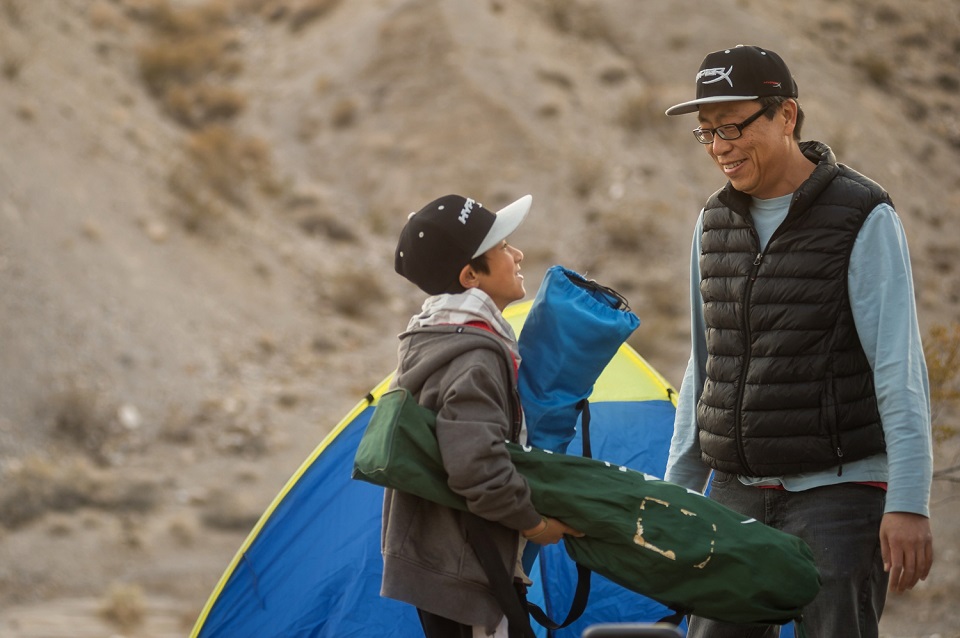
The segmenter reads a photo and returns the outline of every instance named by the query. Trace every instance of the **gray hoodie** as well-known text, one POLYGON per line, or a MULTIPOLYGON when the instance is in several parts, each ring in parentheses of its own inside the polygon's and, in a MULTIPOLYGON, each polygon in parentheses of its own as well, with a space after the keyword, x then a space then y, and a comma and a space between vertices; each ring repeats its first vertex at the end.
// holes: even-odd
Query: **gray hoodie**
MULTIPOLYGON (((518 440, 520 432, 519 402, 509 340, 482 328, 456 325, 420 325, 400 335, 399 365, 393 384, 410 390, 422 405, 437 412, 437 437, 450 488, 464 497, 470 511, 489 522, 488 532, 500 551, 505 568, 513 574, 520 539, 519 530, 534 528, 541 520, 531 501, 527 481, 515 470, 503 441, 518 440)), ((472 547, 467 543, 462 513, 399 491, 385 490, 382 541, 384 570, 381 594, 467 625, 481 625, 491 632, 503 616, 472 547)))

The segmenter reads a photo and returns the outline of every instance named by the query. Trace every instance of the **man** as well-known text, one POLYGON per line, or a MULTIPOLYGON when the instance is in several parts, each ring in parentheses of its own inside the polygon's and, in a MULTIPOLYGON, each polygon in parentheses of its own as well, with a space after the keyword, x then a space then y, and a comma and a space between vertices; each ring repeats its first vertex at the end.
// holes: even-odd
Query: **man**
MULTIPOLYGON (((698 113, 699 127, 692 133, 729 182, 707 200, 695 228, 691 264, 692 350, 681 390, 665 479, 702 491, 712 470, 711 497, 733 509, 804 539, 813 551, 823 583, 819 594, 803 614, 807 635, 820 638, 876 636, 887 591, 905 592, 927 576, 934 558, 928 505, 932 471, 931 429, 928 381, 917 321, 910 261, 903 229, 888 195, 879 185, 838 162, 826 144, 799 141, 804 117, 795 80, 780 55, 754 46, 739 46, 707 54, 696 77, 697 99, 668 108, 666 115, 698 113)), ((690 637, 776 637, 777 626, 735 626, 692 617, 690 637)))

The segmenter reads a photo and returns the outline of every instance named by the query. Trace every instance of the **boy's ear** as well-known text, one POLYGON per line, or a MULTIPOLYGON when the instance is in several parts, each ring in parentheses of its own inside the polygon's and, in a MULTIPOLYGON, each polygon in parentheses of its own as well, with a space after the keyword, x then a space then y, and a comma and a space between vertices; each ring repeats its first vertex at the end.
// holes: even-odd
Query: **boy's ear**
POLYGON ((479 286, 479 279, 473 268, 468 264, 460 271, 459 280, 460 285, 466 289, 473 288, 479 286))

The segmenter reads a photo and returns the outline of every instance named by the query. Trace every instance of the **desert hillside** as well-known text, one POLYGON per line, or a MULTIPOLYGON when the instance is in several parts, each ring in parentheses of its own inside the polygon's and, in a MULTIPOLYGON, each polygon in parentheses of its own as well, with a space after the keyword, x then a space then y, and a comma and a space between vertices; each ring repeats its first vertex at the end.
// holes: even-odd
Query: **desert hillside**
MULTIPOLYGON (((724 182, 690 134, 694 117, 666 118, 664 108, 692 97, 694 74, 705 52, 745 42, 781 52, 795 73, 807 119, 804 137, 830 143, 840 160, 882 183, 891 194, 908 234, 924 338, 940 353, 957 354, 960 299, 958 212, 960 208, 960 5, 954 0, 811 0, 807 2, 577 0, 0 0, 0 634, 14 638, 169 637, 186 635, 224 568, 266 506, 328 430, 394 366, 396 337, 422 296, 392 271, 395 238, 407 214, 436 196, 458 191, 495 208, 530 192, 534 210, 515 238, 526 254, 523 268, 531 297, 548 266, 560 263, 620 290, 643 321, 629 342, 671 382, 679 385, 688 352, 687 275, 691 232, 703 199, 724 182)), ((938 560, 930 579, 910 594, 890 599, 882 627, 887 637, 960 636, 960 518, 956 513, 958 451, 955 366, 936 364, 937 478, 932 506, 938 560)))

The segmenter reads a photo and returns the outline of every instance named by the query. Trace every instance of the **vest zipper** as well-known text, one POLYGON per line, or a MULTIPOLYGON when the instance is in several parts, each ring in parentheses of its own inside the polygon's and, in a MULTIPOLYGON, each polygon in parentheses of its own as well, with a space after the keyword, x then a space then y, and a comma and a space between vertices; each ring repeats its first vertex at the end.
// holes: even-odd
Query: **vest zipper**
MULTIPOLYGON (((749 301, 753 285, 756 280, 759 268, 764 256, 763 251, 757 253, 744 291, 743 300, 743 312, 744 358, 742 363, 734 417, 734 429, 738 456, 746 475, 751 476, 756 475, 747 464, 743 441, 741 421, 746 379, 751 357, 751 334, 749 316, 749 301)), ((754 229, 753 235, 759 240, 754 229)))
POLYGON ((764 256, 763 252, 758 252, 758 253, 753 263, 754 268, 753 268, 750 280, 752 282, 756 281, 757 274, 761 263, 764 256))
POLYGON ((838 463, 838 468, 837 477, 842 476, 843 466, 843 454, 840 431, 839 420, 837 414, 836 401, 833 382, 834 378, 833 372, 828 370, 826 374, 825 381, 827 397, 827 413, 823 416, 826 419, 832 443, 834 444, 838 463))

